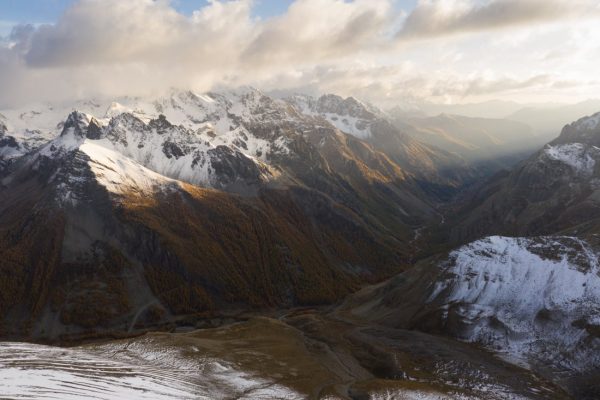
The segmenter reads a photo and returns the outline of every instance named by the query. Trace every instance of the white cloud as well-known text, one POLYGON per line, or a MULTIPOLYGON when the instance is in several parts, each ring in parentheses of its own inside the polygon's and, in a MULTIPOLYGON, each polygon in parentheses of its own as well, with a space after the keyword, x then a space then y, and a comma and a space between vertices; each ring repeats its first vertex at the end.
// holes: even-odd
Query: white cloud
MULTIPOLYGON (((552 95, 573 85, 593 80, 593 68, 581 67, 600 60, 600 55, 579 52, 575 60, 563 61, 572 55, 558 51, 556 38, 575 29, 566 22, 585 9, 597 9, 597 2, 546 0, 424 0, 410 13, 395 8, 392 0, 296 0, 283 15, 262 20, 252 16, 253 0, 212 1, 189 16, 177 13, 169 0, 78 0, 55 24, 17 27, 6 41, 0 43, 0 106, 26 101, 104 95, 142 94, 161 91, 172 86, 206 91, 214 86, 251 84, 265 89, 304 90, 316 92, 330 91, 363 97, 375 102, 391 102, 398 98, 462 99, 550 90, 552 95), (521 27, 520 41, 500 40, 511 35, 496 31, 490 36, 489 29, 517 25, 521 27), (398 41, 398 37, 438 37, 427 41, 398 41), (536 27, 545 21, 553 27, 551 35, 536 27), (448 35, 468 31, 477 32, 459 36, 448 35), (551 70, 546 55, 552 53, 551 70)), ((600 31, 591 24, 581 23, 589 33, 586 38, 597 38, 600 31)))
POLYGON ((294 91, 299 89, 308 93, 331 92, 346 96, 352 95, 388 108, 396 103, 417 103, 425 99, 436 102, 462 102, 482 96, 490 98, 510 98, 516 93, 527 91, 549 96, 559 90, 570 90, 581 87, 598 87, 598 81, 567 79, 553 74, 532 74, 524 76, 517 76, 509 74, 499 74, 488 71, 465 74, 461 74, 445 70, 432 71, 422 70, 409 62, 398 65, 379 66, 354 63, 341 68, 333 65, 316 67, 292 74, 282 74, 267 83, 267 89, 294 91))
POLYGON ((451 34, 509 28, 517 26, 530 26, 536 23, 568 19, 598 16, 600 9, 599 3, 594 0, 487 0, 483 1, 465 0, 420 0, 414 10, 408 15, 402 28, 398 34, 398 38, 422 38, 442 36, 451 34))
MULTIPOLYGON (((22 97, 45 97, 44 90, 52 79, 63 73, 64 79, 52 82, 50 91, 56 94, 75 91, 79 93, 108 92, 120 88, 127 91, 157 90, 166 86, 185 86, 204 90, 215 84, 244 83, 257 80, 299 65, 308 65, 353 55, 382 39, 382 30, 388 22, 391 0, 297 0, 284 15, 262 21, 251 16, 251 0, 213 1, 188 17, 176 12, 167 0, 80 0, 65 13, 56 24, 41 26, 32 31, 23 29, 14 35, 12 48, 3 48, 0 62, 4 67, 0 75, 0 85, 23 83, 23 90, 17 90, 22 97), (33 85, 40 91, 27 94, 28 81, 48 79, 33 85)), ((0 101, 7 101, 6 96, 0 95, 0 101)))
POLYGON ((260 27, 260 32, 243 53, 243 60, 254 65, 261 65, 265 63, 279 63, 308 64, 334 57, 342 57, 351 55, 375 45, 384 39, 385 30, 391 22, 391 3, 387 0, 356 0, 352 2, 337 0, 299 0, 292 4, 286 14, 268 21, 260 27))

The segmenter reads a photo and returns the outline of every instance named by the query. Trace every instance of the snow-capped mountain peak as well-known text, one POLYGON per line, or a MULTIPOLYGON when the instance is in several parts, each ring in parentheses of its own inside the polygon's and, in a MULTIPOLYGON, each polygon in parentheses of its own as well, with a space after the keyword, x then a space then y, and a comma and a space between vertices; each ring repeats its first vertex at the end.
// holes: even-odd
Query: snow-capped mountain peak
MULTIPOLYGON (((46 184, 52 185, 55 189, 54 198, 59 206, 77 205, 90 195, 90 185, 98 184, 114 195, 135 194, 150 194, 167 186, 176 185, 176 181, 147 168, 138 161, 123 154, 118 147, 118 141, 111 141, 111 126, 103 126, 92 116, 74 110, 66 119, 61 134, 38 149, 24 156, 21 163, 16 165, 17 172, 31 168, 47 179, 46 184)), ((14 176, 10 174, 2 180, 4 184, 10 184, 14 176)), ((118 119, 125 119, 128 114, 123 114, 112 122, 113 127, 118 119)))
MULTIPOLYGON (((109 125, 113 119, 127 113, 147 124, 163 115, 171 124, 208 135, 207 140, 215 145, 235 146, 247 155, 265 160, 263 156, 269 152, 264 143, 256 143, 265 138, 253 137, 248 126, 267 123, 274 125, 289 123, 302 126, 314 122, 315 117, 321 118, 342 131, 363 139, 372 136, 370 126, 381 112, 351 97, 344 99, 335 95, 324 95, 317 99, 306 96, 295 96, 289 99, 280 100, 272 98, 253 88, 246 87, 202 94, 189 91, 171 90, 167 95, 156 98, 124 97, 108 101, 96 100, 79 101, 74 104, 42 104, 2 112, 7 115, 0 123, 6 126, 4 130, 23 146, 25 153, 47 142, 63 131, 65 126, 75 127, 74 122, 95 119, 95 127, 109 125), (255 149, 252 153, 246 152, 244 147, 255 149), (246 145, 236 146, 244 140, 246 145), (81 115, 71 114, 74 110, 81 115), (65 120, 64 115, 70 116, 65 120)), ((98 136, 98 130, 94 128, 93 136, 98 136)))
MULTIPOLYGON (((154 119, 150 113, 144 113, 145 120, 139 119, 140 112, 133 113, 125 112, 108 119, 97 119, 86 112, 72 111, 61 125, 61 134, 28 154, 28 160, 46 158, 55 163, 73 159, 76 163, 65 161, 70 165, 78 165, 78 167, 63 169, 63 174, 75 174, 75 178, 64 178, 65 184, 84 180, 78 175, 81 168, 90 169, 99 177, 110 177, 110 179, 96 180, 112 192, 138 191, 149 187, 142 175, 146 172, 150 181, 176 180, 198 185, 223 189, 234 186, 239 190, 246 190, 274 178, 278 173, 264 161, 274 152, 285 152, 286 143, 284 137, 256 138, 241 126, 220 136, 211 136, 210 131, 194 130, 170 122, 164 114, 158 114, 154 119)), ((15 159, 24 154, 16 141, 14 150, 5 143, 1 155, 15 159)), ((74 193, 77 191, 63 188, 65 193, 74 193)))
POLYGON ((316 117, 321 117, 340 130, 347 133, 362 139, 366 139, 372 136, 372 132, 370 126, 381 115, 380 111, 359 101, 352 97, 345 98, 332 94, 328 94, 315 98, 304 95, 295 95, 288 98, 287 101, 294 105, 300 113, 316 117))
POLYGON ((61 136, 72 134, 82 137, 87 137, 93 139, 99 139, 101 134, 101 124, 94 116, 75 110, 68 116, 63 125, 61 136))

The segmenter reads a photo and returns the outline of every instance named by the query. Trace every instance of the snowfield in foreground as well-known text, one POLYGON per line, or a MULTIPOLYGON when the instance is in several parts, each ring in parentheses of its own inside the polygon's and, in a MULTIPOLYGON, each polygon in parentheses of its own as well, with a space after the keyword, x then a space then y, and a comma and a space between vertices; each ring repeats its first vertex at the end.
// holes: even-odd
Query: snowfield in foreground
POLYGON ((51 400, 90 399, 100 400, 119 399, 136 400, 237 398, 242 399, 299 399, 304 397, 281 385, 247 374, 224 362, 200 357, 194 362, 181 358, 175 351, 162 351, 158 349, 138 348, 126 351, 111 350, 110 346, 93 350, 80 348, 62 348, 23 343, 0 343, 0 398, 5 399, 46 399, 51 400))
POLYGON ((556 366, 576 371, 600 365, 600 284, 598 255, 587 242, 573 237, 514 238, 493 236, 466 245, 452 252, 443 266, 444 278, 436 284, 428 302, 444 303, 446 321, 459 319, 458 336, 464 340, 481 343, 510 357, 527 363, 536 362, 549 362, 556 366))
MULTIPOLYGON (((275 381, 242 370, 235 364, 208 356, 195 346, 160 346, 155 342, 142 339, 131 342, 117 342, 73 348, 63 348, 24 343, 0 343, 0 399, 70 400, 81 399, 106 400, 148 400, 183 399, 206 400, 218 399, 263 400, 290 400, 311 398, 275 381)), ((369 399, 376 400, 398 399, 409 400, 476 400, 482 397, 458 393, 446 394, 434 391, 393 388, 389 390, 375 390, 369 394, 369 399)), ((500 391, 501 387, 482 384, 477 388, 484 393, 495 393, 494 398, 512 400, 526 400, 521 396, 500 391)), ((340 398, 327 396, 323 399, 331 400, 340 398)), ((274 364, 280 365, 277 360, 273 360, 274 364)))

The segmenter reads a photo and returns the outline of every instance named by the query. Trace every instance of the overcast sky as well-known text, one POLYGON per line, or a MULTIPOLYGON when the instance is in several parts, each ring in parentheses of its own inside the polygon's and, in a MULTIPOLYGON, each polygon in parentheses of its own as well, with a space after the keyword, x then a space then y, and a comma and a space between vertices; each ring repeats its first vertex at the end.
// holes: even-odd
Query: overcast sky
POLYGON ((381 105, 422 101, 460 103, 499 99, 523 102, 573 102, 600 97, 600 0, 269 0, 203 1, 199 0, 3 0, 0 8, 0 106, 39 100, 158 93, 170 87, 186 88, 202 91, 221 86, 253 85, 261 89, 354 95, 381 105))

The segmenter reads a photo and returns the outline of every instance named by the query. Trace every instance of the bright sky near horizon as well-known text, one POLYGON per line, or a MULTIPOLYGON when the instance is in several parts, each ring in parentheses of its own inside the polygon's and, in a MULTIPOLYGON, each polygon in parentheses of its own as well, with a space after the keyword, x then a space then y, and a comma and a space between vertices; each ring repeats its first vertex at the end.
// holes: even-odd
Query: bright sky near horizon
POLYGON ((429 101, 455 103, 499 99, 525 102, 578 101, 597 96, 600 86, 600 0, 189 0, 0 0, 0 88, 0 104, 60 97, 130 94, 161 90, 173 86, 205 91, 215 86, 250 84, 266 90, 329 92, 356 96, 381 104, 429 101))

